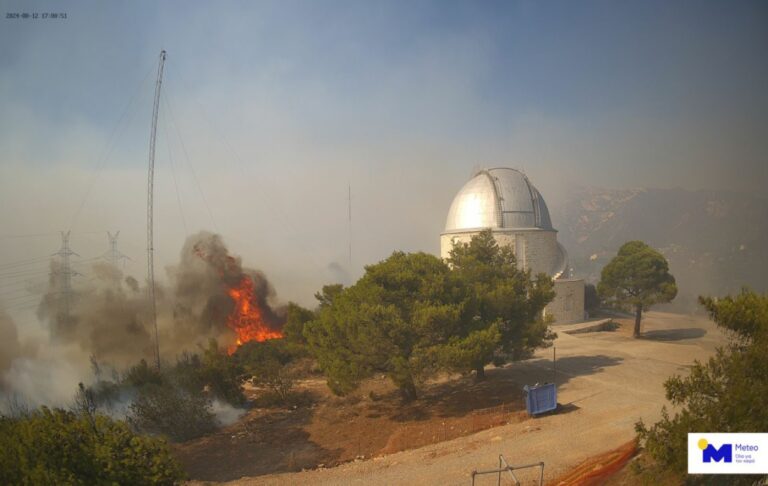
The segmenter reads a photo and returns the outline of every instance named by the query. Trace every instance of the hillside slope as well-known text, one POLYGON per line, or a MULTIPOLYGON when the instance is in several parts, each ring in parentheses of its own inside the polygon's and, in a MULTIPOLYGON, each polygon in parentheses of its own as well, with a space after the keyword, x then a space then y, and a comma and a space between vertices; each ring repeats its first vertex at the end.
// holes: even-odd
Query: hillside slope
POLYGON ((697 309, 696 297, 701 294, 720 295, 736 291, 745 284, 762 292, 768 289, 768 199, 753 195, 721 191, 689 191, 681 189, 635 189, 623 190, 592 188, 577 188, 563 198, 563 202, 552 207, 553 222, 559 231, 559 239, 567 249, 576 275, 585 277, 589 281, 597 281, 601 270, 624 242, 636 239, 642 240, 658 249, 668 258, 672 272, 678 280, 679 296, 670 307, 687 311, 697 309))

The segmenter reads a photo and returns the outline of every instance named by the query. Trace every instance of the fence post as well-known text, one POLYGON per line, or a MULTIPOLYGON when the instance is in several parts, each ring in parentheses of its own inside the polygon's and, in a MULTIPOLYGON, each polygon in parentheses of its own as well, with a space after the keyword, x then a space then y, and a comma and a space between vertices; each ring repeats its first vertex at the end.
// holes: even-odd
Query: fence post
POLYGON ((556 346, 553 346, 553 382, 555 385, 557 384, 556 379, 556 346))

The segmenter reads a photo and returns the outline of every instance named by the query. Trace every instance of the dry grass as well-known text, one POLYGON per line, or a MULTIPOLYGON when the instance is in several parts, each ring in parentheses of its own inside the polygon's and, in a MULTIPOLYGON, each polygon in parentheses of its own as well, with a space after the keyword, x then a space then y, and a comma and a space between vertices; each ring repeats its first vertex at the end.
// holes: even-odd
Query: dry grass
POLYGON ((405 424, 395 430, 390 436, 385 446, 380 450, 379 454, 388 454, 415 448, 472 434, 479 431, 527 419, 527 414, 518 410, 515 406, 508 404, 503 404, 498 406, 475 411, 463 417, 456 417, 405 424))
POLYGON ((249 386, 246 392, 255 405, 239 422, 212 435, 173 448, 193 479, 224 480, 279 472, 296 471, 306 468, 328 467, 358 459, 389 454, 472 434, 481 430, 523 420, 525 415, 520 384, 510 382, 500 370, 488 369, 488 379, 480 384, 459 375, 447 376, 422 386, 420 399, 405 404, 389 380, 381 376, 366 381, 356 393, 343 397, 332 396, 321 378, 297 380, 292 395, 304 398, 287 404, 265 403, 264 390, 249 386))

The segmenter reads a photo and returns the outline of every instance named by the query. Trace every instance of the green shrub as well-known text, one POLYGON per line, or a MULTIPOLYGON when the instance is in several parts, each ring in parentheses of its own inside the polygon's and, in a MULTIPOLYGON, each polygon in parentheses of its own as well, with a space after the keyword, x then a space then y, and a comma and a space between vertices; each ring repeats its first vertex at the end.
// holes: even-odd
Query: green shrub
POLYGON ((135 434, 125 422, 113 420, 106 416, 43 408, 20 417, 0 417, 0 484, 37 484, 76 485, 115 484, 138 485, 148 484, 163 485, 178 484, 185 478, 181 468, 172 457, 164 440, 135 434))
POLYGON ((261 403, 280 404, 286 403, 294 383, 294 376, 288 365, 294 360, 293 344, 281 339, 262 342, 249 342, 239 348, 235 355, 236 359, 251 378, 254 385, 266 388, 270 397, 262 397, 261 403))
POLYGON ((242 386, 245 376, 239 363, 219 348, 215 340, 211 340, 201 355, 183 353, 174 365, 165 365, 159 370, 143 360, 126 371, 121 378, 114 381, 98 381, 91 387, 81 387, 75 400, 78 410, 89 411, 95 409, 113 410, 116 405, 130 403, 128 410, 128 419, 131 425, 140 431, 155 434, 162 434, 174 441, 182 441, 201 436, 216 429, 217 425, 211 406, 211 399, 219 399, 232 405, 242 405, 245 401, 242 386))
POLYGON ((129 421, 135 428, 141 431, 154 434, 163 434, 173 441, 183 441, 198 437, 211 432, 216 429, 217 425, 211 406, 210 400, 201 393, 192 394, 173 386, 159 386, 153 385, 142 388, 133 402, 130 406, 129 421))
MULTIPOLYGON (((687 469, 687 434, 694 432, 763 432, 768 429, 768 409, 765 405, 768 394, 768 356, 765 351, 768 347, 768 294, 760 294, 744 289, 738 296, 718 299, 700 298, 700 303, 705 307, 716 324, 731 335, 732 339, 728 346, 717 350, 716 354, 705 362, 695 362, 688 377, 674 376, 665 381, 666 396, 679 411, 672 416, 663 408, 661 421, 648 426, 641 421, 636 424, 639 441, 658 467, 685 477, 686 484, 708 484, 751 485, 758 480, 753 476, 685 476, 687 469)), ((651 470, 646 473, 652 477, 655 471, 651 470)))
POLYGON ((210 339, 208 348, 204 350, 201 360, 200 380, 208 389, 211 395, 236 406, 244 404, 246 400, 242 387, 245 376, 243 369, 235 358, 226 354, 224 350, 219 348, 216 340, 210 339))

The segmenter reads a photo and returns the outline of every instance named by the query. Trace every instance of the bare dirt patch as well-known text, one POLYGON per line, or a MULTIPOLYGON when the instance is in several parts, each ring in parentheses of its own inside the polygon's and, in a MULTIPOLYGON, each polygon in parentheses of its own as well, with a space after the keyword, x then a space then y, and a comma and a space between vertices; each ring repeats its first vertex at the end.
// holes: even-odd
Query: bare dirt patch
POLYGON ((518 422, 526 418, 521 385, 512 380, 503 369, 487 369, 487 379, 477 384, 470 377, 448 376, 424 385, 419 399, 410 403, 403 403, 398 392, 385 377, 377 377, 365 382, 355 394, 345 397, 335 397, 328 390, 322 378, 300 381, 295 388, 305 397, 301 403, 285 407, 252 409, 238 422, 213 434, 175 446, 173 450, 192 479, 206 481, 225 481, 242 477, 334 466, 351 461, 398 452, 460 437, 493 427, 518 422))
POLYGON ((213 434, 174 446, 173 451, 191 478, 206 481, 217 481, 233 479, 248 475, 295 471, 313 467, 319 463, 330 462, 338 455, 338 451, 323 448, 310 440, 309 435, 304 429, 311 420, 313 411, 313 404, 279 409, 251 409, 236 423, 213 434))

